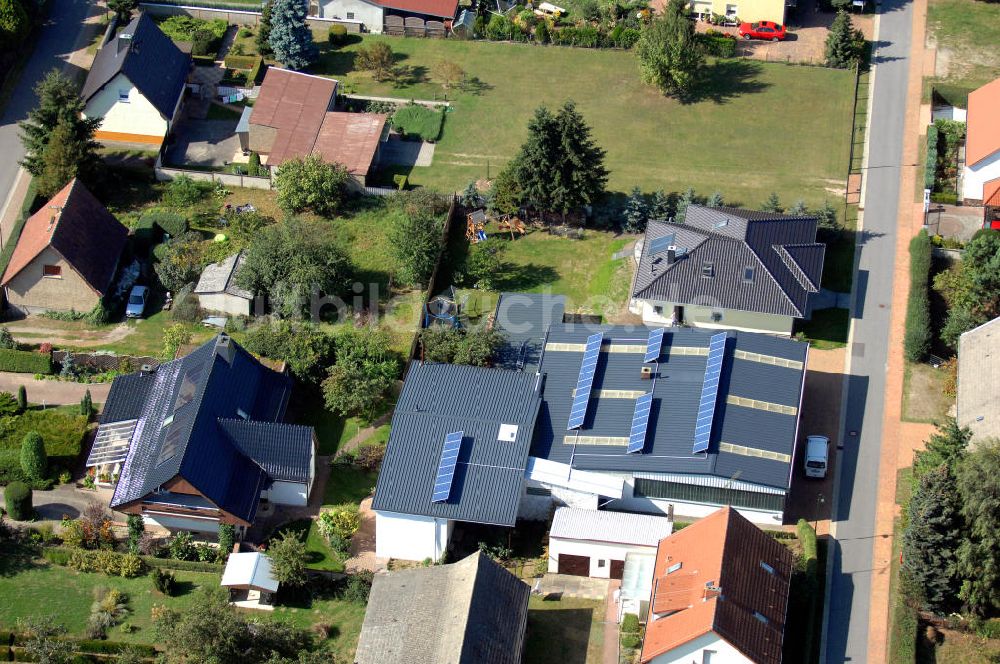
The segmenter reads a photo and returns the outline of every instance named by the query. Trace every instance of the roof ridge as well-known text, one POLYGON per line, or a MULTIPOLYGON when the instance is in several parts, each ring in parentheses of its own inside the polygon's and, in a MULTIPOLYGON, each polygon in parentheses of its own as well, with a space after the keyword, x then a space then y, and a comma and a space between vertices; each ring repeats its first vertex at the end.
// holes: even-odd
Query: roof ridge
MULTIPOLYGON (((805 271, 792 254, 789 252, 787 247, 792 245, 772 245, 772 249, 776 251, 789 271, 799 284, 806 290, 812 292, 820 289, 805 272, 805 271)), ((793 245, 796 246, 806 246, 804 245, 793 245)))
POLYGON ((791 307, 796 313, 798 317, 802 317, 803 313, 802 309, 796 305, 790 296, 752 244, 746 243, 751 252, 757 259, 763 268, 765 272, 771 279, 777 287, 777 289, 788 302, 791 307))

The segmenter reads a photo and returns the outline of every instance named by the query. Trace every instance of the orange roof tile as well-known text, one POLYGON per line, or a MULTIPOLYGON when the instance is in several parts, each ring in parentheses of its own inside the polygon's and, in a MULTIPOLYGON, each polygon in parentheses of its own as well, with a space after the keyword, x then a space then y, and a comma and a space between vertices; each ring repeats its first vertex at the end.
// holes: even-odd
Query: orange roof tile
POLYGON ((732 508, 726 507, 660 541, 654 568, 654 581, 641 661, 645 663, 709 632, 714 632, 753 661, 763 664, 780 664, 785 617, 792 566, 792 556, 789 550, 752 524, 732 508))
POLYGON ((983 189, 983 204, 987 206, 1000 206, 1000 178, 997 178, 984 183, 983 189))
POLYGON ((26 221, 2 278, 2 284, 6 284, 51 245, 96 292, 103 295, 112 278, 127 237, 127 231, 77 179, 74 179, 26 221))
POLYGON ((967 165, 974 165, 1000 150, 1000 77, 969 94, 967 120, 966 159, 967 165))
POLYGON ((353 174, 363 176, 367 174, 375 157, 388 116, 380 114, 366 113, 327 112, 313 147, 313 152, 321 156, 325 162, 342 164, 353 174))

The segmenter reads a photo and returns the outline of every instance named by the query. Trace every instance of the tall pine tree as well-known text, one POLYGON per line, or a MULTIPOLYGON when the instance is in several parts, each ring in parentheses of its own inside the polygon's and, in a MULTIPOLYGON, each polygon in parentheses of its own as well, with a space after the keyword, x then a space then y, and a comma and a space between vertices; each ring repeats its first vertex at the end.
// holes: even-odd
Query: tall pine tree
POLYGON ((85 178, 92 175, 98 160, 96 151, 99 146, 93 139, 94 133, 100 125, 101 118, 86 119, 82 115, 84 104, 79 95, 79 87, 68 77, 53 68, 34 88, 39 104, 29 112, 27 120, 20 123, 21 137, 26 153, 21 163, 33 176, 40 176, 44 169, 43 156, 52 134, 61 120, 66 124, 74 141, 84 147, 82 159, 78 166, 78 173, 85 178))
POLYGON ((957 568, 957 553, 962 540, 962 523, 959 500, 955 480, 946 465, 941 465, 926 473, 920 480, 907 506, 907 527, 902 537, 903 564, 914 584, 921 592, 926 608, 937 613, 945 613, 956 608, 957 597, 960 585, 957 568))
POLYGON ((276 59, 286 67, 293 70, 303 70, 316 60, 317 54, 311 31, 306 23, 307 7, 305 0, 274 0, 271 7, 271 25, 269 41, 276 59))
POLYGON ((38 194, 47 199, 52 197, 57 193, 71 180, 79 175, 81 166, 87 162, 88 156, 86 144, 81 143, 73 134, 73 127, 64 120, 60 120, 50 137, 49 143, 45 146, 42 156, 42 170, 37 179, 37 186, 38 194))
POLYGON ((269 56, 273 54, 273 50, 270 43, 272 7, 271 2, 267 2, 261 10, 261 18, 257 30, 257 34, 255 38, 255 42, 258 52, 263 56, 269 56))
POLYGON ((860 57, 860 49, 864 43, 864 37, 859 30, 854 29, 851 19, 847 12, 841 9, 832 23, 826 41, 825 50, 826 66, 836 68, 847 68, 860 57))
POLYGON ((627 201, 625 209, 623 214, 624 218, 624 231, 630 233, 640 233, 645 231, 649 215, 649 209, 644 197, 639 187, 637 185, 632 191, 627 201))
POLYGON ((687 0, 670 0, 661 17, 655 19, 644 28, 637 45, 637 52, 643 81, 659 88, 666 94, 683 98, 689 94, 696 84, 704 63, 704 52, 696 39, 694 25, 688 18, 687 0))
POLYGON ((670 217, 671 209, 671 203, 670 198, 662 189, 656 191, 653 195, 653 199, 650 208, 649 218, 659 220, 665 220, 670 217))
POLYGON ((995 614, 1000 608, 1000 440, 996 439, 979 440, 974 451, 967 454, 960 464, 957 480, 958 488, 962 503, 961 513, 964 519, 966 538, 958 551, 958 569, 963 579, 960 596, 970 610, 981 616, 995 614))
POLYGON ((697 200, 695 191, 693 187, 689 187, 678 200, 676 207, 676 211, 674 219, 675 223, 684 223, 686 215, 687 208, 697 200))

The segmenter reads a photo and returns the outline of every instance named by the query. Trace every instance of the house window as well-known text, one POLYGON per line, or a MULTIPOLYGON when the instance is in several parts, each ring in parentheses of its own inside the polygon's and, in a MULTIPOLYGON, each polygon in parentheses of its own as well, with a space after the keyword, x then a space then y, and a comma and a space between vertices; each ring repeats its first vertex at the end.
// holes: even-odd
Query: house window
POLYGON ((654 306, 653 309, 655 314, 659 316, 662 316, 663 312, 663 307, 661 306, 654 306))
POLYGON ((738 5, 728 4, 726 6, 726 18, 734 18, 738 16, 738 5))
POLYGON ((347 12, 346 15, 347 20, 353 20, 355 19, 355 15, 354 12, 347 12))
POLYGON ((769 621, 767 617, 760 613, 756 611, 753 614, 756 619, 765 624, 768 624, 769 621))
POLYGON ((755 268, 752 266, 748 266, 744 268, 743 278, 745 282, 753 282, 754 278, 755 268))
POLYGON ((723 317, 723 315, 721 311, 716 311, 711 313, 711 319, 712 321, 717 323, 721 321, 723 317))
POLYGON ((678 562, 669 566, 666 571, 668 575, 675 572, 679 571, 682 567, 682 562, 678 562))
POLYGON ((118 98, 119 102, 125 103, 129 103, 130 99, 130 90, 126 89, 118 89, 118 98))
POLYGON ((770 565, 764 562, 765 561, 760 561, 760 567, 770 574, 774 575, 775 571, 774 568, 770 565))
POLYGON ((537 487, 528 486, 526 489, 526 495, 543 496, 551 496, 551 489, 544 487, 537 487))
POLYGON ((604 568, 606 565, 606 560, 602 559, 598 559, 598 568, 604 568))
POLYGON ((714 263, 709 261, 704 261, 702 265, 702 276, 708 278, 714 277, 714 263))
POLYGON ((237 410, 237 415, 241 418, 245 420, 248 420, 248 413, 239 407, 237 410))
POLYGON ((634 482, 634 496, 654 499, 679 500, 695 503, 715 505, 729 505, 734 507, 779 512, 783 510, 785 497, 780 494, 771 494, 731 488, 701 486, 693 484, 636 478, 634 482))
POLYGON ((57 278, 61 277, 61 266, 55 265, 43 265, 43 276, 48 277, 52 277, 57 278))

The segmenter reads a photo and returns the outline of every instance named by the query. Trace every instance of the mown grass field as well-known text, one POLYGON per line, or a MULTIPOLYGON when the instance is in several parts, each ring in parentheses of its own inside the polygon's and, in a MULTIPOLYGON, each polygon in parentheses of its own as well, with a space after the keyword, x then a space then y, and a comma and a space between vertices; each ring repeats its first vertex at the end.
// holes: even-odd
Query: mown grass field
POLYGON ((801 198, 814 205, 843 189, 849 151, 853 74, 846 71, 739 60, 714 62, 699 101, 684 106, 641 83, 635 57, 631 52, 449 40, 365 37, 363 44, 386 38, 406 72, 397 82, 376 83, 368 73, 354 70, 353 61, 359 42, 333 50, 320 33, 322 57, 311 71, 340 79, 346 92, 408 98, 434 99, 444 97, 442 87, 430 79, 433 66, 440 60, 453 60, 479 81, 475 91, 451 91, 454 112, 448 112, 431 168, 413 168, 412 183, 457 191, 471 180, 493 175, 514 155, 525 137, 527 121, 540 103, 556 106, 571 98, 593 128, 596 141, 606 149, 610 191, 627 192, 636 184, 647 190, 682 191, 691 185, 706 195, 719 189, 729 201, 755 207, 773 190, 788 202, 801 198))
POLYGON ((948 83, 972 89, 1000 77, 1000 3, 975 0, 931 0, 928 6, 927 23, 929 35, 937 46, 939 63, 947 68, 947 75, 942 80, 948 83))

